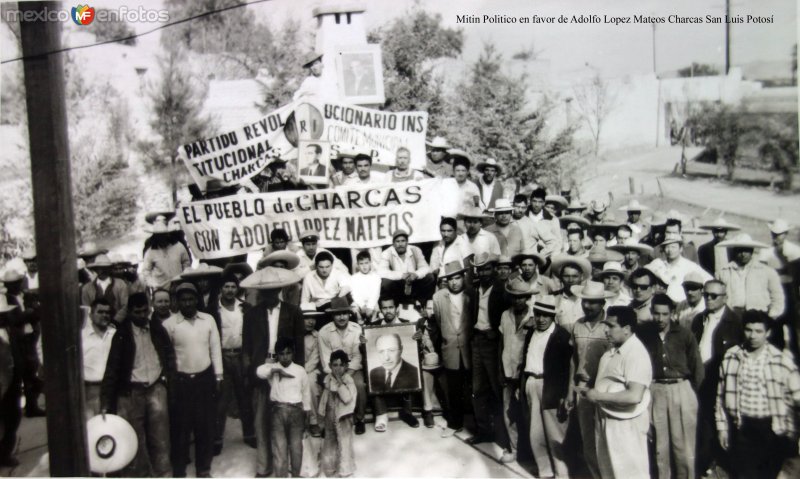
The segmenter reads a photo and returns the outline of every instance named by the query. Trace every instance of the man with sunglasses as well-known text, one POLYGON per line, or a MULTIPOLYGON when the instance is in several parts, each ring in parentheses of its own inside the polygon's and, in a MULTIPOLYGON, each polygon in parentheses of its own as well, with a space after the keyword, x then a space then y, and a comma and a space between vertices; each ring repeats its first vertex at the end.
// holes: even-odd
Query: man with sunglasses
POLYGON ((657 279, 654 273, 648 269, 644 268, 638 268, 632 272, 629 278, 631 293, 633 299, 630 304, 636 313, 638 321, 643 322, 652 321, 651 306, 651 300, 655 292, 654 287, 657 279))
POLYGON ((695 470, 702 474, 712 468, 715 462, 720 461, 724 456, 717 437, 714 412, 719 374, 719 367, 727 350, 743 341, 743 328, 740 316, 726 305, 727 299, 727 289, 725 284, 717 280, 710 280, 703 286, 703 295, 706 306, 706 311, 696 316, 692 322, 691 327, 698 344, 705 371, 704 378, 698 389, 698 405, 696 466, 695 470))

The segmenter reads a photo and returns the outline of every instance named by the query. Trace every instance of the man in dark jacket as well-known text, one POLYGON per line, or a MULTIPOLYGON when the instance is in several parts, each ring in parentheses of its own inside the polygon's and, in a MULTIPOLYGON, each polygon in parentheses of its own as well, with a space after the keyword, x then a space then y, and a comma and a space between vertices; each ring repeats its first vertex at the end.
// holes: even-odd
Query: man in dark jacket
POLYGON ((270 386, 267 380, 260 379, 255 375, 256 368, 268 362, 273 363, 277 362, 277 352, 275 346, 278 337, 291 338, 295 344, 294 363, 305 364, 304 350, 304 321, 300 310, 297 306, 278 300, 281 288, 300 281, 300 276, 290 271, 268 266, 241 282, 241 287, 259 289, 258 303, 245 313, 242 334, 242 358, 245 377, 252 383, 255 400, 254 414, 257 455, 256 477, 268 477, 272 472, 270 429, 269 419, 270 403, 270 386), (270 331, 278 331, 274 338, 270 331))
POLYGON ((705 283, 703 292, 706 303, 706 311, 696 316, 692 322, 691 329, 697 341, 705 370, 703 379, 698 390, 698 405, 696 471, 698 475, 702 475, 716 462, 724 457, 717 438, 714 412, 719 376, 719 368, 726 351, 732 347, 740 344, 744 336, 743 326, 738 314, 726 306, 727 293, 725 284, 717 280, 712 280, 705 283))
POLYGON ((122 471, 122 476, 141 477, 169 477, 173 474, 170 459, 170 434, 167 395, 167 383, 175 371, 175 356, 172 344, 166 331, 160 321, 148 319, 149 305, 145 293, 133 293, 128 300, 126 318, 119 326, 113 338, 101 387, 101 411, 116 413, 128 421, 136 431, 139 445, 137 454, 132 463, 122 471))
POLYGON ((571 348, 570 335, 564 328, 555 324, 556 308, 556 301, 554 296, 544 296, 537 299, 533 306, 534 318, 534 327, 527 333, 522 358, 520 380, 521 400, 527 407, 531 449, 538 468, 538 477, 569 477, 564 446, 567 426, 567 417, 564 407, 569 388, 571 348))
POLYGON ((471 341, 472 363, 472 394, 477 430, 476 435, 466 441, 471 444, 495 441, 503 448, 508 449, 508 440, 502 417, 503 401, 499 359, 500 355, 499 349, 500 339, 499 326, 502 313, 511 306, 506 296, 503 282, 497 282, 495 275, 495 268, 498 258, 487 253, 482 253, 475 258, 474 263, 479 283, 475 291, 475 297, 471 341))

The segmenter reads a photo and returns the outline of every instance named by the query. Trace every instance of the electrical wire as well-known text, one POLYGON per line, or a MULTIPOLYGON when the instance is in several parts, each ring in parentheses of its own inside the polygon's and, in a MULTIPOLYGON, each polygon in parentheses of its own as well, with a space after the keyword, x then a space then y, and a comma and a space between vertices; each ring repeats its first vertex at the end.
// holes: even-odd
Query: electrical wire
POLYGON ((32 58, 37 58, 53 54, 62 53, 70 51, 130 40, 173 26, 181 24, 201 18, 234 9, 267 2, 272 0, 254 0, 244 3, 233 5, 215 10, 200 13, 200 14, 175 21, 166 23, 148 31, 124 37, 104 41, 91 44, 68 47, 41 53, 34 55, 22 56, 0 61, 0 64, 4 64, 32 58))

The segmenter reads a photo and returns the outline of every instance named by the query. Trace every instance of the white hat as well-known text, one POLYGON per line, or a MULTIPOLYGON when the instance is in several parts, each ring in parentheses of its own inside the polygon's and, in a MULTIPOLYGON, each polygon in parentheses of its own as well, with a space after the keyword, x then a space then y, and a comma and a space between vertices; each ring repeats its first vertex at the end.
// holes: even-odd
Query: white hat
POLYGON ((769 224, 769 229, 772 233, 777 235, 788 232, 790 228, 788 222, 782 219, 776 219, 774 222, 769 224))

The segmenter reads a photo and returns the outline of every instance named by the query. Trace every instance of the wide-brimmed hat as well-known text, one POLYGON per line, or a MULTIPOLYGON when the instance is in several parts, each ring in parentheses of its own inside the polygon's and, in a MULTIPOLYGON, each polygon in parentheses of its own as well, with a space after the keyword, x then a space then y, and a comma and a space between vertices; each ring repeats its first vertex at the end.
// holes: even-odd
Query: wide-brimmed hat
POLYGON ((298 240, 303 241, 304 239, 308 239, 315 238, 319 241, 320 236, 319 232, 315 230, 311 230, 309 229, 301 232, 298 236, 298 240))
POLYGON ((140 264, 143 260, 135 253, 131 253, 126 256, 126 260, 131 266, 140 264))
POLYGON ((84 259, 102 254, 108 253, 108 249, 104 248, 100 248, 96 243, 92 242, 86 242, 78 251, 77 256, 84 259))
POLYGON ((446 278, 453 275, 465 272, 467 270, 464 266, 461 261, 451 261, 442 266, 440 270, 439 279, 446 278))
POLYGON ((583 217, 578 215, 565 215, 558 218, 561 228, 566 229, 569 224, 574 223, 581 226, 581 228, 588 228, 590 225, 589 221, 583 217))
POLYGON ((624 211, 628 212, 635 211, 640 211, 638 212, 649 210, 650 208, 644 205, 640 204, 638 200, 632 198, 628 204, 623 206, 619 208, 619 211, 624 211))
POLYGON ((538 289, 533 285, 529 284, 528 282, 524 281, 518 277, 515 277, 508 281, 505 287, 506 293, 512 296, 531 296, 539 293, 538 289))
POLYGON ((567 265, 573 265, 578 267, 583 272, 584 278, 590 278, 592 271, 592 267, 590 262, 586 258, 565 254, 561 254, 553 255, 551 258, 551 262, 550 271, 554 272, 556 275, 560 275, 561 269, 567 265))
POLYGON ((571 290, 574 295, 582 299, 597 300, 604 300, 614 296, 614 294, 607 291, 605 291, 603 283, 592 281, 587 281, 585 285, 575 285, 571 287, 571 290))
POLYGON ((259 265, 259 269, 268 266, 272 266, 277 262, 282 261, 287 263, 286 269, 293 270, 300 264, 300 259, 296 254, 288 250, 279 250, 271 253, 261 259, 258 264, 259 265))
POLYGON ((130 266, 130 262, 129 262, 120 254, 114 253, 110 253, 109 252, 108 257, 111 263, 116 266, 118 265, 121 266, 130 266))
POLYGON ((298 283, 302 280, 301 276, 293 271, 286 269, 268 266, 255 272, 241 281, 240 287, 251 289, 275 289, 298 283))
POLYGON ((194 284, 187 282, 185 282, 178 285, 175 290, 175 295, 178 296, 182 292, 188 291, 192 293, 199 298, 200 296, 199 292, 194 284))
POLYGON ((492 263, 497 263, 498 257, 495 255, 487 252, 483 252, 473 258, 472 262, 474 267, 479 268, 492 263))
POLYGON ((114 265, 106 254, 98 254, 92 263, 86 266, 90 269, 107 267, 111 267, 114 265))
POLYGON ((351 310, 349 302, 345 297, 334 297, 331 301, 329 306, 326 310, 326 313, 347 312, 351 310))
POLYGON ((87 440, 90 470, 97 474, 104 474, 119 471, 129 464, 135 458, 138 448, 138 442, 136 433, 132 426, 122 417, 112 414, 96 415, 86 422, 87 440))
POLYGON ((705 279, 699 272, 695 271, 690 271, 684 278, 682 284, 684 285, 689 284, 693 284, 701 286, 705 285, 705 279))
POLYGON ((555 296, 551 295, 544 295, 536 299, 533 305, 533 310, 541 314, 547 314, 545 315, 555 316, 557 312, 556 307, 556 300, 555 296))
POLYGON ((612 222, 604 222, 600 223, 596 223, 587 226, 588 235, 592 237, 598 234, 602 234, 609 237, 613 234, 615 234, 619 227, 619 224, 612 222))
POLYGON ((629 275, 624 271, 623 271, 621 263, 614 261, 609 261, 604 264, 602 270, 598 276, 603 277, 610 275, 617 275, 624 279, 629 275))
POLYGON ((408 232, 402 229, 397 229, 392 235, 392 241, 394 241, 397 237, 402 236, 406 237, 407 240, 409 236, 408 232))
POLYGON ((461 149, 456 148, 452 148, 446 151, 454 167, 460 162, 466 163, 467 169, 471 168, 472 163, 471 158, 467 152, 461 149))
POLYGON ((498 163, 496 159, 492 158, 487 158, 486 160, 477 164, 476 169, 478 172, 482 173, 486 167, 493 167, 496 169, 498 176, 502 171, 502 166, 498 163))
POLYGON ((588 208, 586 204, 581 202, 578 198, 571 198, 569 203, 565 209, 569 212, 581 212, 588 208))
POLYGON ((654 283, 659 282, 663 287, 668 287, 670 283, 670 279, 665 275, 667 275, 666 266, 664 262, 652 261, 643 267, 643 271, 644 270, 649 272, 654 283))
POLYGON ((776 235, 782 234, 787 232, 790 230, 790 226, 786 220, 782 219, 777 219, 768 225, 770 232, 776 235))
POLYGON ((181 273, 181 278, 185 279, 194 278, 204 277, 208 276, 221 275, 224 270, 220 267, 210 265, 206 263, 199 263, 196 268, 189 268, 185 270, 181 273))
POLYGON ((590 205, 593 211, 597 213, 600 213, 604 211, 608 208, 608 205, 605 200, 593 200, 590 205))
POLYGON ((159 216, 154 218, 150 225, 146 226, 143 230, 147 233, 155 235, 156 234, 167 234, 173 231, 169 226, 167 218, 163 216, 159 216))
MULTIPOLYGON (((603 403, 599 406, 606 415, 619 420, 628 420, 639 416, 650 406, 650 392, 646 387, 643 399, 634 405, 626 406, 613 406, 608 403, 603 403)), ((608 393, 616 393, 626 390, 626 385, 621 378, 613 376, 605 376, 597 381, 595 385, 595 389, 601 392, 608 393)))
POLYGON ((544 269, 547 264, 547 259, 542 255, 535 250, 530 249, 523 252, 512 257, 512 261, 516 264, 521 264, 522 261, 526 259, 533 259, 538 265, 540 269, 544 269))
POLYGON ((35 249, 31 248, 25 248, 22 253, 21 256, 24 261, 32 261, 36 259, 37 258, 37 254, 35 249))
POLYGON ((720 217, 713 222, 705 224, 699 226, 699 229, 704 230, 717 230, 736 231, 741 230, 741 226, 731 223, 727 222, 724 218, 720 217))
POLYGON ((324 312, 318 311, 313 303, 306 302, 300 304, 300 309, 303 316, 309 318, 321 316, 325 314, 324 312))
POLYGON ((442 367, 439 355, 435 352, 429 352, 424 354, 423 358, 422 367, 423 370, 434 370, 442 367))
POLYGON ((24 274, 20 271, 13 268, 9 268, 4 271, 0 280, 4 283, 10 283, 20 281, 24 278, 24 274))
POLYGON ((734 239, 727 240, 720 242, 718 246, 728 248, 750 248, 754 249, 763 248, 767 248, 768 245, 754 240, 747 234, 738 234, 734 239))
POLYGON ((323 57, 323 53, 311 52, 303 57, 303 61, 302 66, 303 68, 307 68, 311 66, 315 61, 323 57))
POLYGON ((667 215, 662 212, 656 210, 651 217, 648 222, 652 226, 661 226, 666 225, 667 221, 667 215))
POLYGON ((512 260, 509 256, 505 255, 500 255, 497 260, 497 265, 513 265, 513 261, 512 260))
POLYGON ((645 254, 650 255, 653 253, 653 248, 647 244, 641 243, 626 243, 622 244, 618 244, 610 246, 607 246, 607 249, 624 254, 625 252, 630 251, 637 251, 641 255, 645 254))
POLYGON ((660 244, 661 247, 671 244, 675 243, 684 244, 683 237, 679 234, 669 233, 671 234, 666 234, 664 240, 660 244))
POLYGON ((589 252, 586 258, 590 263, 595 264, 605 264, 606 262, 613 261, 621 262, 624 258, 622 254, 618 252, 604 248, 593 247, 589 252))
POLYGON ((164 211, 158 211, 150 212, 146 213, 145 217, 145 221, 149 224, 153 224, 155 220, 159 217, 164 217, 167 222, 177 215, 175 211, 162 210, 164 211))
POLYGON ((430 148, 434 148, 448 150, 452 147, 451 146, 444 137, 436 136, 430 142, 426 142, 426 145, 430 148))
POLYGON ((513 211, 513 207, 512 203, 509 199, 505 198, 499 198, 495 200, 495 205, 493 208, 489 208, 488 211, 492 213, 497 213, 508 212, 513 211))
POLYGON ((563 209, 567 207, 569 203, 567 201, 562 195, 546 195, 545 199, 545 203, 553 203, 559 205, 563 209))
POLYGON ((682 214, 682 213, 675 209, 670 209, 666 214, 666 215, 667 220, 679 221, 683 223, 685 219, 685 215, 682 214))
POLYGON ((253 269, 248 263, 244 262, 233 262, 235 263, 230 263, 224 267, 222 274, 224 276, 239 274, 245 277, 253 273, 253 269))
POLYGON ((466 205, 461 208, 458 214, 458 219, 474 218, 483 219, 485 215, 484 216, 483 210, 479 207, 471 205, 466 205))

